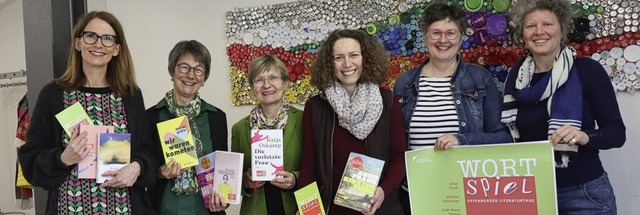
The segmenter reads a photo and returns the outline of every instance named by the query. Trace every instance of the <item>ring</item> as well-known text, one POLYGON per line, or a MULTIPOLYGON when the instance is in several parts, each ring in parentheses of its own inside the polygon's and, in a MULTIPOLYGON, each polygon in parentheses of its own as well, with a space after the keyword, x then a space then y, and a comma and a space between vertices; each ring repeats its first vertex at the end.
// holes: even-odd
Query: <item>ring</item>
POLYGON ((578 141, 574 138, 572 138, 570 141, 571 144, 574 144, 578 141))

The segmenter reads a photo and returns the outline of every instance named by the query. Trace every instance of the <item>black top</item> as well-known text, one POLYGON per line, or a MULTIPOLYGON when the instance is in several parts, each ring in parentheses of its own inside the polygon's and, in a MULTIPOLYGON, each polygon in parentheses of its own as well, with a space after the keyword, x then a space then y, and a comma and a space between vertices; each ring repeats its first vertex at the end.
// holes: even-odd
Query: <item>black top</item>
MULTIPOLYGON (((31 184, 48 190, 48 200, 45 214, 57 214, 58 188, 70 174, 75 165, 67 166, 61 161, 61 155, 65 148, 61 135, 65 132, 54 116, 64 109, 63 95, 64 91, 52 82, 46 85, 41 91, 31 117, 30 125, 27 134, 27 142, 18 150, 18 157, 25 177, 31 184)), ((157 161, 150 150, 152 144, 144 111, 144 103, 141 91, 138 89, 134 95, 122 98, 127 118, 127 124, 128 132, 132 134, 131 151, 131 160, 140 163, 140 174, 134 184, 128 191, 133 214, 154 214, 145 188, 155 184, 155 170, 149 169, 157 166, 157 161)))

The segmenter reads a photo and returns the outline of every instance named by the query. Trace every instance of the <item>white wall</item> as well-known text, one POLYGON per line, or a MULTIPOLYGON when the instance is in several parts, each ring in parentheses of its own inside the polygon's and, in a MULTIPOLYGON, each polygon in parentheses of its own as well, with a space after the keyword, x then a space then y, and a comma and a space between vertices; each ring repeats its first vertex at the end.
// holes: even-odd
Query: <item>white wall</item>
MULTIPOLYGON (((180 1, 156 0, 118 1, 88 0, 88 10, 105 10, 114 14, 123 24, 136 67, 137 80, 144 93, 146 106, 150 107, 163 97, 165 92, 171 88, 171 81, 166 69, 168 52, 179 40, 195 39, 206 45, 212 54, 212 69, 210 78, 200 91, 202 98, 224 110, 227 114, 229 127, 241 118, 247 115, 252 106, 232 106, 230 95, 231 91, 229 79, 228 59, 226 53, 225 12, 237 7, 247 7, 290 2, 286 0, 246 0, 224 1, 198 0, 180 1)), ((640 91, 633 94, 617 93, 620 106, 627 128, 627 144, 621 149, 615 149, 601 152, 605 167, 609 174, 617 194, 619 214, 632 214, 640 210, 639 184, 634 182, 640 175, 637 166, 640 162, 640 146, 636 140, 640 140, 640 114, 633 109, 640 106, 640 91)), ((24 56, 22 17, 21 0, 15 0, 17 5, 0 8, 0 73, 17 70, 25 66, 24 59, 14 59, 24 56)), ((4 182, 10 176, 0 175, 0 201, 3 209, 12 206, 13 191, 4 182)), ((15 131, 15 119, 0 123, 0 140, 11 139, 5 135, 12 136, 15 131)), ((13 162, 5 161, 3 156, 9 144, 0 143, 0 169, 13 168, 13 162)), ((5 96, 16 97, 16 103, 23 92, 8 92, 0 88, 1 103, 5 104, 5 96)), ((15 107, 0 106, 0 113, 14 113, 15 107)), ((237 207, 231 207, 228 214, 237 214, 237 207)))
MULTIPOLYGON (((18 103, 27 90, 26 86, 16 87, 0 88, 0 168, 3 172, 0 175, 0 211, 5 212, 20 211, 14 208, 15 204, 15 176, 16 148, 14 144, 17 121, 17 117, 16 108, 18 103)), ((26 67, 25 58, 24 37, 22 4, 22 0, 0 0, 0 73, 4 73, 17 71, 26 67)), ((24 82, 27 78, 15 78, 13 79, 1 79, 0 83, 24 82)), ((33 210, 29 211, 21 211, 30 214, 34 214, 33 210)))

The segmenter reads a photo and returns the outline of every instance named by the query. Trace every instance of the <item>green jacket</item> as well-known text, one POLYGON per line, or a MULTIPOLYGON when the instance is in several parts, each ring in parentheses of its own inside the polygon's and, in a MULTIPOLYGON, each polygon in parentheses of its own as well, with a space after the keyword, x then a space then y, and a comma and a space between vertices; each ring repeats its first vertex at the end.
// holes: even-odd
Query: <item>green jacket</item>
MULTIPOLYGON (((298 179, 301 164, 302 146, 302 120, 303 112, 295 107, 290 106, 288 117, 283 136, 284 140, 283 158, 284 160, 284 170, 292 172, 298 179)), ((233 125, 232 130, 232 151, 237 152, 244 153, 244 163, 243 172, 246 172, 251 166, 251 149, 250 134, 251 130, 249 122, 249 115, 233 125)), ((243 191, 243 196, 240 214, 252 215, 257 214, 266 214, 266 203, 264 190, 262 186, 253 194, 247 193, 243 191)), ((281 190, 281 194, 286 215, 294 215, 297 209, 295 198, 293 194, 293 190, 281 190)))

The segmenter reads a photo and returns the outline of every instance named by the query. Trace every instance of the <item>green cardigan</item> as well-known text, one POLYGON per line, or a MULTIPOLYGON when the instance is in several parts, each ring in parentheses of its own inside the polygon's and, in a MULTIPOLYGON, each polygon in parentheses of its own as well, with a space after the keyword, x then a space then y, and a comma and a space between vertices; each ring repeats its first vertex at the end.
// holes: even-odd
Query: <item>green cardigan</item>
MULTIPOLYGON (((302 146, 302 120, 303 112, 295 107, 290 106, 287 122, 284 131, 284 145, 283 154, 284 170, 292 172, 298 179, 301 164, 302 146)), ((246 172, 251 166, 251 149, 249 115, 233 125, 232 130, 232 151, 237 152, 244 153, 244 163, 243 172, 246 172)), ((266 205, 264 187, 259 187, 254 194, 245 193, 243 188, 243 196, 240 214, 252 215, 257 214, 266 214, 266 205)), ((287 215, 293 215, 297 210, 296 202, 292 190, 281 190, 281 194, 284 205, 284 209, 287 215)))

